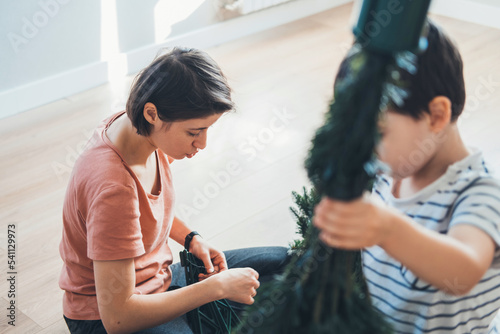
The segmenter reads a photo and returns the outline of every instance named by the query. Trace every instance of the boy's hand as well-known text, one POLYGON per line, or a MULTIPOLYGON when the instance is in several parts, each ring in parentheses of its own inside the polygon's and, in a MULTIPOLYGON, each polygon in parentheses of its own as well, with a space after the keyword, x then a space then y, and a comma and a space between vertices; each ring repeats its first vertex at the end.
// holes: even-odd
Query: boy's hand
POLYGON ((347 249, 360 249, 376 245, 381 245, 387 238, 391 230, 390 226, 391 224, 392 211, 383 203, 378 204, 368 193, 361 197, 361 198, 347 202, 335 200, 325 197, 321 201, 315 208, 315 214, 313 218, 313 223, 321 232, 319 236, 324 243, 331 247, 347 249))

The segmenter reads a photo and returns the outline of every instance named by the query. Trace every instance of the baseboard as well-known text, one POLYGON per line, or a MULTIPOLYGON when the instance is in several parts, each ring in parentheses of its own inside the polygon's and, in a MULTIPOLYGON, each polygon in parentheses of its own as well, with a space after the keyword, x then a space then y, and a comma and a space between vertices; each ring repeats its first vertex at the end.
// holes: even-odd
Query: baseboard
POLYGON ((138 71, 150 63, 160 48, 177 45, 188 46, 202 49, 218 45, 269 29, 336 7, 348 3, 352 2, 352 0, 296 0, 263 10, 215 24, 211 26, 188 33, 168 39, 163 43, 151 45, 143 48, 131 51, 127 56, 128 72, 130 74, 138 71))
POLYGON ((500 29, 500 5, 489 5, 485 3, 479 3, 473 0, 432 0, 431 5, 430 12, 436 14, 451 17, 455 19, 461 20, 487 26, 500 29))
POLYGON ((0 119, 55 101, 97 86, 108 82, 108 64, 105 62, 98 62, 37 81, 11 89, 6 91, 0 92, 0 119))

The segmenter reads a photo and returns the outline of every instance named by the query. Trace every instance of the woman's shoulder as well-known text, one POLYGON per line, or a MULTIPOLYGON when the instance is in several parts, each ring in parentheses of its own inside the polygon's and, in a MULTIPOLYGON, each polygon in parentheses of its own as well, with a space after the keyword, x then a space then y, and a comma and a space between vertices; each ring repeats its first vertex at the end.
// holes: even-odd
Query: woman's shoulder
POLYGON ((135 188, 135 181, 129 169, 121 157, 116 151, 101 140, 96 140, 96 142, 88 146, 75 163, 72 175, 72 180, 79 186, 98 188, 106 188, 112 186, 122 186, 135 188))

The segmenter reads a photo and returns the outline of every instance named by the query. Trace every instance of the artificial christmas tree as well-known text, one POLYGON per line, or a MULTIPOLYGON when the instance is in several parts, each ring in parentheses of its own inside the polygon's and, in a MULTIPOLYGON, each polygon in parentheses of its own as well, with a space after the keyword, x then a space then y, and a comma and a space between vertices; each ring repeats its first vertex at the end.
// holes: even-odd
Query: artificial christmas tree
MULTIPOLYGON (((326 116, 325 124, 316 132, 306 163, 306 167, 318 197, 325 196, 338 200, 349 201, 360 197, 369 186, 371 180, 380 167, 376 159, 374 151, 379 135, 377 127, 380 112, 386 109, 390 104, 403 100, 408 94, 404 88, 405 83, 399 81, 401 69, 413 74, 417 71, 414 53, 426 47, 424 36, 425 18, 431 0, 365 0, 362 4, 358 22, 354 29, 356 41, 348 56, 350 61, 336 82, 333 101, 326 116)), ((309 227, 303 244, 304 250, 296 252, 284 274, 268 285, 260 288, 255 303, 248 311, 237 333, 286 333, 303 334, 318 333, 362 334, 390 333, 391 329, 379 313, 372 307, 367 286, 362 275, 359 251, 348 251, 329 248, 318 239, 318 231, 313 227, 309 227)), ((299 204, 297 219, 303 223, 311 219, 312 211, 309 207, 313 198, 306 198, 306 203, 299 204)))

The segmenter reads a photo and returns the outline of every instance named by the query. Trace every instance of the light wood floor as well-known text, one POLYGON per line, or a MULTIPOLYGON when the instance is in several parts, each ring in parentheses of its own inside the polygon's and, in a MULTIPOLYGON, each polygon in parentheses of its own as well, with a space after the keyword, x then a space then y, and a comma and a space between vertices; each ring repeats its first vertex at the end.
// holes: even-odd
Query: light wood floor
MULTIPOLYGON (((173 170, 177 192, 178 214, 207 239, 222 249, 264 245, 287 245, 294 237, 295 224, 287 209, 292 203, 290 192, 309 184, 302 166, 312 133, 320 124, 330 98, 335 71, 351 40, 349 22, 351 6, 347 5, 240 40, 207 50, 223 68, 233 88, 238 111, 221 119, 211 131, 208 148, 194 159, 173 163, 173 170)), ((131 78, 124 82, 105 85, 0 121, 0 225, 1 272, 6 272, 6 233, 8 224, 17 224, 18 281, 16 298, 18 309, 15 331, 6 325, 7 286, 4 274, 0 280, 0 332, 19 333, 68 333, 62 318, 61 292, 57 283, 61 265, 58 250, 61 233, 61 208, 70 170, 79 151, 98 122, 123 105, 131 78)), ((500 166, 500 31, 442 17, 434 17, 454 38, 463 53, 468 92, 471 99, 460 124, 465 140, 472 145, 482 148, 493 165, 500 166)), ((173 246, 175 253, 181 247, 173 246)))

